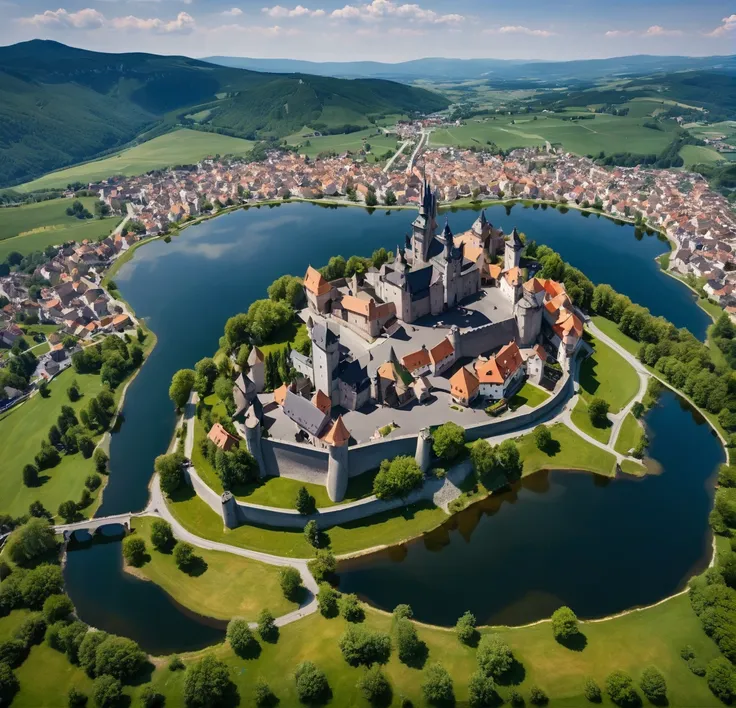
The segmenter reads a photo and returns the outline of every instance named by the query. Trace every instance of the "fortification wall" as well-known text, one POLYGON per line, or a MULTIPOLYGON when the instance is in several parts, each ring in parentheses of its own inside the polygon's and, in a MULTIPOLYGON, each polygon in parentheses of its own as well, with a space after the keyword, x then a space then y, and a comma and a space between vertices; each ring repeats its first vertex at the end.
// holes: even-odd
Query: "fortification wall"
POLYGON ((461 357, 475 358, 485 353, 509 343, 517 338, 517 325, 515 317, 477 327, 459 334, 460 344, 460 353, 461 357))
POLYGON ((261 447, 266 475, 287 477, 325 485, 328 468, 328 452, 310 445, 266 438, 261 440, 261 447))

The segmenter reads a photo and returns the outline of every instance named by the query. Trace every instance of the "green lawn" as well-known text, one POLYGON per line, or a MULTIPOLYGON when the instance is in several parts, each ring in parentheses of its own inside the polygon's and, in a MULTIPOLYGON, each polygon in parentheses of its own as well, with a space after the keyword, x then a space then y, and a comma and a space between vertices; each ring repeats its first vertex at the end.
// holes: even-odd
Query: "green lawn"
POLYGON ((543 469, 559 469, 586 470, 609 476, 614 476, 616 458, 611 454, 586 441, 564 424, 558 423, 550 428, 554 440, 549 450, 543 451, 538 449, 531 434, 517 440, 523 463, 523 474, 527 475, 543 469))
MULTIPOLYGON (((93 459, 84 459, 80 453, 68 456, 62 455, 61 463, 55 467, 41 473, 42 485, 30 489, 22 484, 21 474, 24 464, 33 463, 33 458, 40 448, 41 441, 46 439, 51 425, 56 423, 62 405, 69 405, 78 413, 103 387, 100 376, 95 374, 77 374, 70 368, 61 373, 50 384, 51 395, 47 398, 37 395, 0 416, 0 449, 4 450, 0 469, 0 513, 7 513, 15 516, 27 513, 31 501, 40 500, 49 511, 55 514, 60 503, 69 500, 80 500, 85 478, 94 471, 93 459), (71 403, 65 391, 73 379, 77 379, 82 396, 76 403, 71 403)), ((93 504, 82 512, 89 516, 97 505, 93 504)))
POLYGON ((513 411, 517 410, 520 406, 526 405, 532 408, 536 408, 549 398, 549 393, 535 385, 527 381, 523 386, 509 401, 509 408, 513 411))
POLYGON ((630 412, 624 419, 617 439, 614 446, 615 450, 620 453, 626 455, 633 449, 637 447, 644 433, 641 425, 637 419, 630 412))
POLYGON ((308 337, 306 326, 304 323, 295 319, 275 331, 267 343, 258 346, 264 355, 286 348, 293 348, 294 342, 299 342, 308 337))
POLYGON ((347 134, 330 135, 308 138, 302 137, 312 131, 307 127, 300 131, 286 138, 289 145, 297 146, 299 154, 305 154, 311 157, 316 157, 320 152, 331 151, 338 153, 349 151, 356 152, 362 150, 366 141, 371 147, 371 154, 379 156, 390 150, 395 150, 398 141, 396 136, 387 136, 382 133, 376 136, 377 128, 370 128, 347 134))
POLYGON ((580 397, 571 415, 572 422, 578 429, 592 437, 603 444, 607 444, 610 438, 611 428, 610 424, 604 428, 595 427, 591 422, 588 411, 588 404, 584 398, 580 397))
POLYGON ((624 473, 635 476, 639 477, 644 475, 647 473, 647 469, 643 464, 630 460, 626 459, 621 462, 621 469, 624 473))
POLYGON ((150 559, 141 568, 133 569, 134 574, 148 579, 159 585, 180 604, 201 615, 221 619, 228 619, 238 616, 255 622, 260 611, 266 607, 277 617, 292 611, 298 605, 285 599, 279 585, 279 568, 235 555, 197 548, 195 553, 204 562, 198 566, 203 572, 191 575, 178 569, 172 555, 156 551, 150 542, 150 531, 153 519, 141 518, 134 521, 134 529, 145 540, 150 559))
POLYGON ((689 145, 685 145, 680 150, 679 154, 683 159, 685 164, 685 168, 689 168, 693 165, 703 163, 714 164, 725 161, 720 153, 714 149, 707 146, 689 145))
POLYGON ((109 157, 60 170, 49 174, 18 187, 19 191, 29 191, 59 187, 78 181, 84 183, 100 180, 116 175, 133 176, 174 165, 194 163, 205 157, 220 154, 244 155, 250 151, 253 145, 252 141, 206 132, 187 129, 181 129, 153 139, 109 157))
POLYGON ((622 333, 615 322, 599 315, 592 317, 593 323, 607 336, 634 356, 638 356, 638 354, 641 344, 635 340, 622 333))
MULTIPOLYGON (((18 251, 25 255, 35 250, 41 250, 50 245, 57 245, 67 241, 88 239, 96 241, 110 233, 120 220, 116 218, 100 219, 96 218, 82 220, 66 215, 65 211, 73 202, 69 199, 57 199, 16 207, 8 207, 0 209, 0 262, 12 251, 18 251)), ((88 210, 94 214, 94 205, 97 199, 92 197, 84 197, 80 199, 88 210)))
POLYGON ((639 390, 639 379, 635 369, 620 355, 607 345, 590 335, 588 340, 594 347, 593 354, 584 360, 580 369, 580 385, 583 398, 589 403, 594 397, 604 398, 610 405, 610 412, 617 413, 631 401, 639 390))

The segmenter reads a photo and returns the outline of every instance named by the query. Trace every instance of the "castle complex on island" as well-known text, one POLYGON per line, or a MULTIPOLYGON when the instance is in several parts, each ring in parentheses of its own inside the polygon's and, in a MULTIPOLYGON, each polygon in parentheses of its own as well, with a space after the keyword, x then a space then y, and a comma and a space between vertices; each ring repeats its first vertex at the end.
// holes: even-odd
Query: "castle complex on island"
MULTIPOLYGON (((235 420, 250 449, 264 470, 260 442, 264 415, 276 415, 291 422, 296 440, 326 451, 329 456, 327 486, 331 499, 343 498, 348 480, 348 445, 354 440, 342 416, 356 412, 369 416, 377 406, 402 409, 412 405, 439 405, 438 392, 450 390, 447 402, 471 407, 478 398, 487 404, 508 399, 529 379, 536 384, 550 384, 569 367, 583 337, 583 322, 561 283, 542 278, 526 278, 527 269, 522 262, 523 242, 516 229, 507 237, 487 221, 484 211, 467 232, 455 237, 447 220, 440 234, 437 222, 437 196, 425 182, 422 205, 402 248, 398 247, 393 260, 361 274, 328 282, 320 272, 310 266, 303 280, 307 306, 303 314, 311 343, 310 357, 292 350, 290 356, 296 379, 274 391, 272 399, 264 391, 263 354, 255 347, 248 361, 248 375, 241 374, 234 387, 235 420), (463 328, 450 323, 459 306, 482 314, 482 324, 463 328)), ((416 458, 424 468, 428 457, 423 450, 416 458)))

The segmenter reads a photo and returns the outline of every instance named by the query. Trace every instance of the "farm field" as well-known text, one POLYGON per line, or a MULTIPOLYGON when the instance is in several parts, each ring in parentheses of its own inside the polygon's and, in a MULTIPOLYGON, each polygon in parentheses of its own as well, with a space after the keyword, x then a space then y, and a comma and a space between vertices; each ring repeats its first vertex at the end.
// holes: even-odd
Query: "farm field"
POLYGON ((312 132, 307 126, 300 131, 286 138, 288 144, 298 146, 301 153, 315 158, 320 152, 333 151, 338 153, 349 151, 357 152, 363 148, 364 140, 371 145, 371 154, 380 156, 388 150, 396 149, 397 136, 375 135, 378 131, 375 127, 347 134, 329 135, 307 138, 302 136, 312 132), (308 141, 309 145, 304 144, 308 141))
POLYGON ((192 163, 210 155, 221 154, 244 155, 252 149, 253 142, 239 138, 187 129, 180 129, 105 158, 56 171, 18 187, 19 191, 29 191, 59 187, 75 182, 87 182, 104 179, 116 175, 134 176, 153 170, 175 165, 192 163))
POLYGON ((602 150, 608 154, 618 152, 659 153, 672 141, 674 131, 666 129, 659 130, 643 127, 645 117, 622 117, 605 114, 596 114, 594 119, 573 122, 554 117, 541 115, 499 116, 494 119, 472 119, 462 126, 434 131, 430 137, 430 146, 449 146, 468 147, 483 145, 489 141, 495 143, 503 149, 541 145, 548 141, 552 144, 561 144, 564 149, 580 154, 596 154, 602 150))
POLYGON ((686 145, 681 148, 679 155, 683 158, 686 168, 698 163, 709 163, 713 164, 724 161, 724 157, 714 149, 708 146, 686 145))

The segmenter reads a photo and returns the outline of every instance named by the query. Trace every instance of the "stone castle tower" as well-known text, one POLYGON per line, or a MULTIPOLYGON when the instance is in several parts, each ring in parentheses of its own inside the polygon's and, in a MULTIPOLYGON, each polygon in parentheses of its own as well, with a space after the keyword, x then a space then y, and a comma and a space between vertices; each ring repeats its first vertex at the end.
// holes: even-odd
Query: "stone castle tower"
POLYGON ((514 228, 511 235, 505 245, 504 262, 504 270, 507 271, 520 266, 521 254, 524 246, 515 227, 514 228))
POLYGON ((412 224, 412 263, 414 267, 428 262, 430 245, 435 236, 437 229, 437 210, 438 200, 437 193, 431 190, 429 182, 425 180, 423 190, 423 196, 418 216, 412 224))
POLYGON ((320 390, 328 396, 332 402, 336 403, 335 398, 338 392, 335 386, 334 374, 339 362, 339 343, 337 337, 326 325, 316 324, 311 328, 310 335, 312 343, 313 381, 316 390, 320 390))

